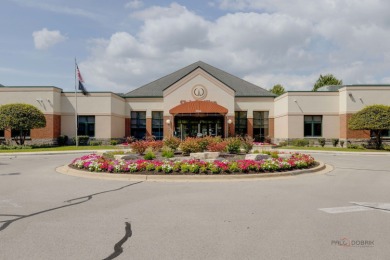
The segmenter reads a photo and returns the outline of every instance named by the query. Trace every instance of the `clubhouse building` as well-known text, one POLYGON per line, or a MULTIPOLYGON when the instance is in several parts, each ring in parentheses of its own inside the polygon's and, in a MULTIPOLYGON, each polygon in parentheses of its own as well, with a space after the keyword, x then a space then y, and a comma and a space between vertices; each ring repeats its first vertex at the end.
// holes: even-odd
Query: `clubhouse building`
MULTIPOLYGON (((316 92, 308 91, 290 91, 278 97, 264 89, 203 62, 199 61, 136 89, 124 94, 108 92, 91 92, 87 95, 78 94, 76 98, 75 92, 65 92, 56 87, 30 86, 0 86, 0 105, 11 103, 25 103, 33 105, 44 113, 47 123, 45 128, 31 130, 29 134, 32 143, 55 143, 59 135, 74 137, 76 133, 76 120, 78 125, 78 135, 87 135, 94 139, 104 141, 132 136, 139 139, 152 135, 159 139, 175 135, 180 138, 206 136, 223 136, 250 135, 260 142, 270 140, 275 143, 292 139, 313 138, 337 139, 353 142, 370 139, 370 131, 354 131, 348 129, 348 119, 355 113, 368 105, 377 104, 390 105, 390 85, 354 85, 326 86, 316 92), (78 120, 75 119, 76 99, 77 101, 78 120)), ((0 141, 10 139, 17 133, 13 130, 0 130, 0 141)), ((389 131, 385 134, 390 138, 389 131)))

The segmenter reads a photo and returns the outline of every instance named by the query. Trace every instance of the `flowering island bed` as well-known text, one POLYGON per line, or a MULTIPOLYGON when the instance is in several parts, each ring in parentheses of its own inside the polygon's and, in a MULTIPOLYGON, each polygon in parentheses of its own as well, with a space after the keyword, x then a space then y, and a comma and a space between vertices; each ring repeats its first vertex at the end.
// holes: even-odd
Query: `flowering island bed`
POLYGON ((116 160, 104 157, 100 155, 93 154, 87 155, 74 159, 69 165, 71 168, 84 170, 92 172, 122 173, 125 174, 167 174, 176 175, 207 174, 239 174, 258 173, 281 172, 314 167, 316 164, 314 158, 306 154, 294 153, 289 159, 273 158, 258 161, 250 160, 245 160, 229 161, 225 160, 221 161, 207 162, 199 160, 184 160, 180 161, 158 160, 145 160, 141 159, 135 160, 116 160))

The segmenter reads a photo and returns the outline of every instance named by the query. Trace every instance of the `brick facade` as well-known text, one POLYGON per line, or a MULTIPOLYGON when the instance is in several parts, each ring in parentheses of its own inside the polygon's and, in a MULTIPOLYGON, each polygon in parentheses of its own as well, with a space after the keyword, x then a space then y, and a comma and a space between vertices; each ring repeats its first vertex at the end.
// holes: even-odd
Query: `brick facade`
POLYGON ((247 118, 247 132, 248 136, 254 137, 253 136, 253 118, 247 118))
POLYGON ((274 138, 275 137, 274 134, 274 118, 269 118, 269 136, 270 138, 274 138))
POLYGON ((130 118, 125 118, 125 137, 130 137, 131 135, 131 122, 130 118))
POLYGON ((353 114, 341 114, 340 117, 340 139, 369 139, 370 137, 370 131, 366 130, 350 130, 348 127, 348 122, 352 115, 353 114))
POLYGON ((47 114, 45 115, 46 123, 46 127, 37 129, 32 129, 31 132, 31 139, 54 139, 61 135, 61 116, 59 115, 47 114))

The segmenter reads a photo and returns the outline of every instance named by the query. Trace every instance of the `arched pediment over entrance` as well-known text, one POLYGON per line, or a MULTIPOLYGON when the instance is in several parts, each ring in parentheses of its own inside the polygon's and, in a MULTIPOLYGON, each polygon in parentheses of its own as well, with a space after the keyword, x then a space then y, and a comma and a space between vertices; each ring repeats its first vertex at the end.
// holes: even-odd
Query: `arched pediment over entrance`
POLYGON ((181 104, 169 110, 169 113, 173 115, 182 114, 195 114, 200 113, 205 114, 214 113, 224 115, 228 113, 228 109, 214 102, 208 101, 203 101, 197 100, 195 101, 188 101, 181 104))

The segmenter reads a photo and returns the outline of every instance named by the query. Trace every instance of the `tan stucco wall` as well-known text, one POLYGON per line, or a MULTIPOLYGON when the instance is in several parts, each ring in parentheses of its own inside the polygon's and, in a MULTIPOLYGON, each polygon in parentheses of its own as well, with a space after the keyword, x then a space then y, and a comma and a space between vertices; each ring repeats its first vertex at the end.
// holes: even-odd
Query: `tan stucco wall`
POLYGON ((358 111, 369 105, 379 104, 390 105, 390 87, 380 86, 347 86, 339 89, 340 95, 339 101, 340 105, 339 113, 342 114, 356 113, 358 111))
POLYGON ((274 99, 273 97, 269 98, 264 98, 261 97, 257 98, 236 98, 235 101, 235 111, 247 111, 247 117, 249 118, 253 118, 253 111, 268 111, 269 113, 269 117, 273 118, 274 116, 274 99))
POLYGON ((112 128, 111 134, 111 138, 121 138, 125 137, 125 119, 124 117, 112 116, 111 119, 111 130, 112 128))
POLYGON ((288 138, 288 116, 286 115, 287 116, 276 117, 274 120, 274 137, 277 138, 288 138))
MULTIPOLYGON (((106 93, 91 93, 87 96, 80 94, 77 95, 77 110, 79 116, 95 115, 95 138, 120 138, 125 136, 125 118, 126 104, 124 99, 114 94, 108 92, 106 93)), ((75 137, 75 110, 76 98, 74 93, 62 93, 61 98, 62 116, 61 133, 70 137, 75 137)))
POLYGON ((338 138, 340 130, 339 109, 339 92, 288 92, 275 99, 274 105, 275 117, 275 138, 279 138, 283 139, 288 138, 304 138, 304 115, 323 115, 323 133, 322 137, 327 138, 338 138))
POLYGON ((220 105, 228 109, 228 115, 234 115, 234 91, 230 88, 215 79, 200 69, 198 69, 193 72, 182 79, 167 89, 163 92, 164 100, 164 115, 168 116, 170 109, 180 104, 181 100, 188 101, 192 101, 196 99, 192 95, 192 88, 197 85, 203 85, 207 90, 207 95, 204 100, 216 101, 220 105))
POLYGON ((150 119, 152 115, 152 111, 164 111, 163 104, 164 101, 163 98, 127 98, 126 101, 125 113, 126 117, 130 117, 131 111, 146 111, 146 117, 150 119))
POLYGON ((8 104, 13 103, 24 103, 32 105, 36 107, 40 110, 45 114, 61 114, 61 105, 59 101, 61 94, 61 89, 53 87, 16 87, 0 87, 0 105, 8 104))

